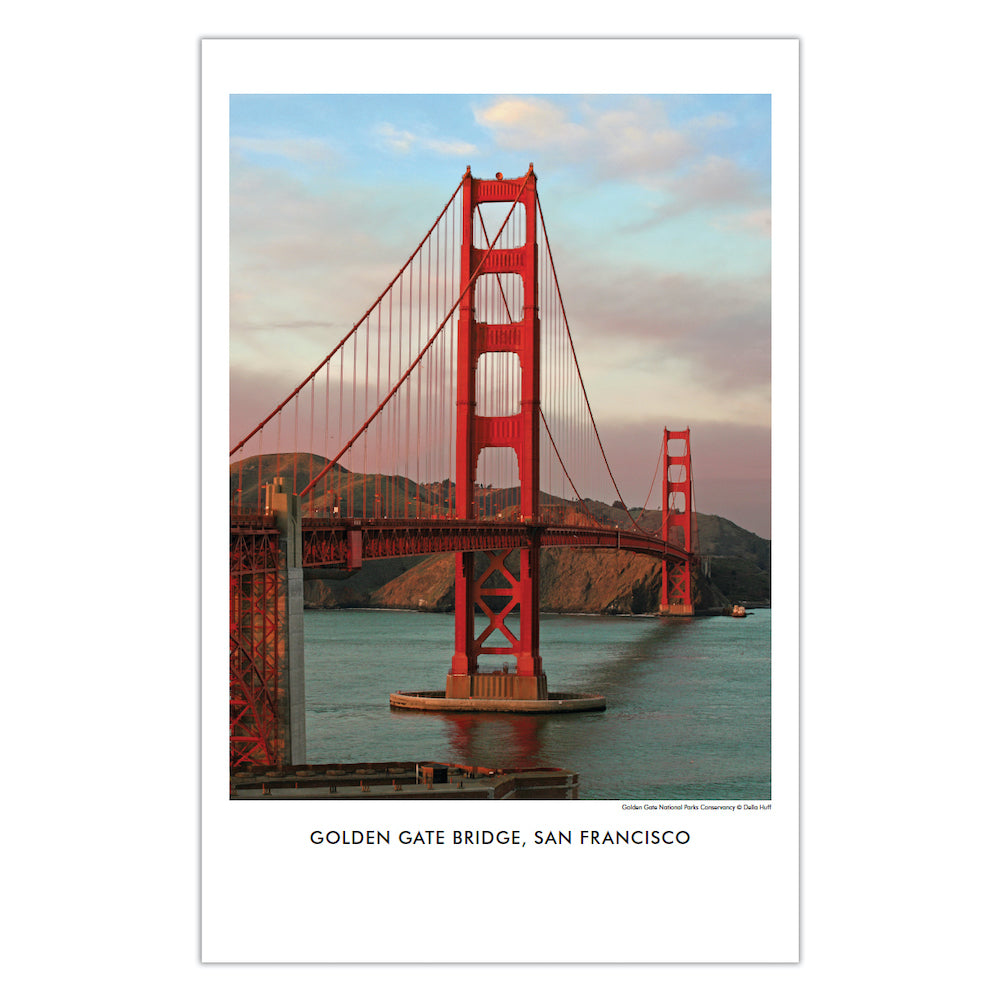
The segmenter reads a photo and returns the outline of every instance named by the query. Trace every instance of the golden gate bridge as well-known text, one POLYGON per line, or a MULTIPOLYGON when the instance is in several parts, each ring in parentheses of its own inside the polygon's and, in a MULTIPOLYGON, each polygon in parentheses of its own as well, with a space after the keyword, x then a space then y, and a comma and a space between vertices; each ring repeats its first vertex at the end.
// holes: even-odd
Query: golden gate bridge
MULTIPOLYGON (((541 547, 586 547, 644 554, 662 561, 661 614, 693 615, 692 572, 698 560, 689 429, 663 432, 644 510, 661 475, 662 521, 658 535, 643 531, 623 500, 592 413, 551 251, 532 164, 523 177, 475 179, 469 169, 409 258, 354 326, 290 393, 231 448, 230 727, 231 766, 304 763, 303 569, 326 567, 356 569, 367 559, 455 552, 455 649, 442 692, 409 703, 397 693, 392 704, 414 708, 547 711, 566 701, 550 694, 539 648, 539 559, 541 547), (629 525, 618 527, 597 516, 577 487, 600 476, 625 510, 629 525), (491 658, 513 659, 514 671, 487 671, 491 658)), ((586 699, 557 708, 591 708, 586 699)))

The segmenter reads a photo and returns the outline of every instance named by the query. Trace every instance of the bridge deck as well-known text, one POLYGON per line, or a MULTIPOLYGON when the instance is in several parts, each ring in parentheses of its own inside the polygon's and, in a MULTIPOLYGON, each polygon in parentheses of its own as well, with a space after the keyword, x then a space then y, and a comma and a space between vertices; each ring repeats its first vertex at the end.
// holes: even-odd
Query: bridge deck
MULTIPOLYGON (((302 518, 303 567, 345 566, 363 560, 464 551, 493 551, 527 547, 537 537, 544 548, 565 547, 610 549, 636 553, 680 563, 690 561, 690 554, 653 536, 603 526, 572 526, 519 522, 490 522, 449 519, 350 519, 302 518)), ((232 535, 255 534, 275 526, 274 515, 234 514, 231 518, 232 535)))

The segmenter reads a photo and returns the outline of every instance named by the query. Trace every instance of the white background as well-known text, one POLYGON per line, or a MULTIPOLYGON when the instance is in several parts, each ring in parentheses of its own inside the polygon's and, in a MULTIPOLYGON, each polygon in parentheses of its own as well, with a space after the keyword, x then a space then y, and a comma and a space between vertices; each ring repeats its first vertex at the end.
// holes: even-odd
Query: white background
MULTIPOLYGON (((227 797, 229 693, 226 672, 203 670, 203 959, 207 961, 430 961, 507 959, 521 962, 722 961, 795 961, 798 957, 798 451, 798 43, 794 41, 610 41, 594 44, 563 40, 529 42, 516 86, 532 92, 761 93, 772 94, 773 210, 774 518, 772 704, 773 809, 760 813, 712 812, 682 818, 623 811, 622 804, 526 804, 284 804, 231 802, 227 797), (521 849, 401 846, 316 850, 307 837, 313 829, 444 829, 498 829, 518 827, 529 843, 521 849), (692 833, 686 848, 534 847, 533 830, 663 830, 680 824, 692 833), (262 858, 280 858, 278 878, 249 879, 257 908, 281 916, 261 942, 247 937, 243 920, 249 873, 259 871, 262 858), (608 888, 622 920, 596 919, 608 888), (466 913, 461 930, 454 928, 456 907, 466 913)), ((229 646, 227 604, 228 530, 215 513, 226 510, 228 412, 217 404, 228 381, 228 113, 230 93, 408 92, 418 67, 420 90, 439 92, 474 77, 478 66, 507 64, 514 41, 366 41, 206 42, 203 50, 204 382, 204 665, 226 663, 229 646)))
MULTIPOLYGON (((440 997, 462 989, 481 996, 697 991, 705 997, 975 996, 995 944, 995 874, 989 822, 995 779, 996 653, 987 631, 993 605, 991 525, 995 442, 996 214, 992 57, 978 4, 957 2, 932 17, 891 4, 848 3, 809 15, 796 4, 716 4, 711 12, 636 6, 612 26, 575 11, 571 24, 533 12, 521 32, 802 37, 802 912, 800 964, 560 967, 199 965, 199 726, 199 42, 199 36, 395 33, 494 32, 496 22, 444 4, 430 25, 413 6, 382 5, 376 20, 318 4, 241 4, 238 14, 177 3, 168 14, 134 4, 40 5, 8 15, 2 66, 5 100, 5 424, 10 445, 5 511, 11 552, 7 610, 5 902, 9 914, 7 982, 23 997, 58 997, 92 987, 106 997, 265 997, 278 990, 440 997)), ((258 908, 248 883, 244 935, 266 942, 272 916, 258 908)), ((593 921, 642 918, 611 886, 593 921)), ((459 935, 477 916, 463 903, 448 928, 419 928, 417 933, 459 935)))

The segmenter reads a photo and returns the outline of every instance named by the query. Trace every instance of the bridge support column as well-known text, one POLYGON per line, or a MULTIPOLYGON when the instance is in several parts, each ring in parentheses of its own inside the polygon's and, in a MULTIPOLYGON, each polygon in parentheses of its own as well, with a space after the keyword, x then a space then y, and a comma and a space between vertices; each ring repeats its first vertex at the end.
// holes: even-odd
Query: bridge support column
POLYGON ((231 543, 230 762, 234 771, 245 765, 289 765, 305 763, 304 616, 300 502, 279 479, 267 486, 267 509, 274 514, 277 527, 259 527, 255 530, 233 530, 231 543))
POLYGON ((269 507, 275 514, 279 532, 279 544, 283 552, 286 578, 285 653, 283 668, 287 686, 287 759, 282 764, 306 763, 305 733, 304 602, 304 588, 302 558, 302 533, 300 499, 293 493, 292 486, 279 476, 267 487, 267 499, 269 507))
POLYGON ((474 648, 474 598, 473 585, 475 568, 473 552, 456 553, 455 622, 455 652, 453 656, 451 670, 446 680, 446 695, 450 698, 471 698, 471 675, 476 671, 475 655, 470 653, 474 648))
POLYGON ((540 541, 536 535, 529 545, 519 550, 504 550, 486 554, 486 565, 477 568, 473 552, 456 555, 456 650, 446 682, 445 697, 450 698, 505 698, 523 700, 548 698, 547 686, 538 645, 538 587, 540 560, 540 541), (507 661, 500 671, 481 673, 479 658, 492 655, 512 658, 513 666, 507 661), (474 613, 477 609, 488 621, 477 636, 474 613), (519 617, 519 635, 515 635, 513 621, 506 621, 515 611, 519 617), (506 640, 506 645, 487 644, 496 633, 506 640))
POLYGON ((304 589, 303 570, 300 566, 287 568, 287 672, 289 697, 288 704, 288 764, 306 763, 304 639, 304 589))
MULTIPOLYGON (((463 240, 461 258, 462 299, 460 303, 457 346, 456 513, 462 519, 480 518, 476 492, 476 474, 480 453, 487 448, 512 448, 516 454, 520 481, 519 518, 532 525, 539 517, 540 337, 538 294, 537 207, 535 176, 531 167, 523 178, 476 180, 468 170, 463 181, 463 240), (483 416, 477 412, 476 371, 480 358, 489 352, 517 354, 521 372, 520 411, 505 416, 483 416), (491 254, 487 249, 474 247, 474 214, 481 203, 518 201, 524 206, 524 244, 491 254), (522 315, 500 325, 476 316, 476 276, 519 275, 523 292, 522 315)), ((531 544, 513 556, 513 550, 491 554, 484 572, 477 572, 472 552, 456 556, 456 645, 445 693, 447 698, 476 699, 546 700, 548 692, 538 646, 538 581, 540 561, 540 538, 536 532, 531 544), (480 657, 512 657, 513 672, 508 663, 499 671, 480 673, 480 657), (485 629, 476 636, 475 613, 489 619, 485 629), (507 640, 505 645, 486 644, 488 638, 498 633, 507 640), (519 615, 519 625, 514 625, 513 612, 519 615)))

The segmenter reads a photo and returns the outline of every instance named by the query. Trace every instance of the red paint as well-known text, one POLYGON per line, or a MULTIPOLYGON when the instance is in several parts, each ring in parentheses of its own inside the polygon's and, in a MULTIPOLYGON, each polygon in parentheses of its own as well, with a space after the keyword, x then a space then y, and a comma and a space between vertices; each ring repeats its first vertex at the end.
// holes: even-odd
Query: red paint
MULTIPOLYGON (((378 519, 346 523, 336 519, 302 518, 302 561, 304 567, 347 566, 353 558, 357 561, 440 553, 529 549, 535 536, 539 536, 541 548, 560 547, 614 549, 656 557, 673 562, 686 561, 687 553, 674 546, 666 545, 660 537, 599 526, 534 525, 525 523, 442 519, 378 519), (358 532, 361 548, 352 554, 349 535, 358 532)), ((234 539, 238 531, 253 531, 250 527, 238 529, 234 518, 234 539)))
MULTIPOLYGON (((662 527, 663 540, 669 545, 688 553, 695 552, 694 533, 695 519, 693 504, 690 434, 689 428, 681 432, 674 432, 664 429, 664 441, 662 527), (683 441, 682 455, 670 455, 670 441, 683 441)), ((661 606, 693 606, 693 595, 691 579, 691 561, 668 561, 664 559, 663 569, 661 606)))
MULTIPOLYGON (((463 234, 460 287, 465 290, 460 303, 457 352, 456 491, 456 517, 476 521, 475 480, 479 455, 485 448, 512 447, 517 455, 522 522, 530 524, 539 518, 540 330, 538 311, 538 272, 536 179, 531 167, 525 176, 513 179, 479 180, 467 172, 463 181, 463 234), (500 348, 517 355, 521 365, 521 397, 519 413, 500 417, 480 417, 476 407, 476 367, 482 355, 500 348), (473 247, 473 220, 477 205, 488 202, 521 202, 525 212, 525 239, 521 248, 481 249, 473 247), (522 320, 501 325, 476 321, 476 274, 512 274, 521 277, 524 293, 522 320)), ((523 548, 519 548, 516 571, 503 562, 513 549, 495 552, 486 574, 475 574, 472 553, 467 551, 456 555, 456 628, 452 675, 476 673, 480 656, 501 654, 515 659, 517 674, 539 677, 542 673, 538 644, 538 575, 541 533, 530 533, 523 548), (477 609, 489 618, 485 630, 476 637, 474 614, 477 609), (486 597, 505 598, 503 609, 494 613, 486 604, 486 597), (497 648, 484 645, 497 631, 508 641, 497 648), (520 617, 519 636, 506 618, 517 610, 520 617), (499 575, 502 582, 498 589, 489 577, 499 575)))
POLYGON ((280 659, 284 650, 280 634, 286 599, 278 532, 272 517, 269 525, 257 524, 261 519, 246 518, 244 526, 233 525, 231 532, 230 622, 230 767, 235 770, 250 764, 274 764, 284 759, 287 712, 283 702, 280 659))

